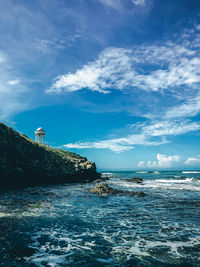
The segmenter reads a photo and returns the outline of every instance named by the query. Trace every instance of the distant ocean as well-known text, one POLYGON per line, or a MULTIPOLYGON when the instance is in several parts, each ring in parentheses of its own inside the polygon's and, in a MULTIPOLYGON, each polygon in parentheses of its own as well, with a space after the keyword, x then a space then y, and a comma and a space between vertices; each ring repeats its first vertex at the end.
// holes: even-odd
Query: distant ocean
POLYGON ((200 266, 200 171, 144 172, 108 172, 103 175, 110 178, 107 182, 110 186, 122 190, 146 192, 147 196, 143 197, 119 196, 99 196, 88 193, 88 189, 95 186, 95 184, 70 184, 50 186, 43 186, 6 192, 2 192, 0 196, 0 258, 1 266, 49 266, 53 267, 62 266, 131 266, 164 266, 168 267, 177 266, 185 267, 200 266), (123 178, 140 177, 145 181, 141 184, 123 181, 123 178))

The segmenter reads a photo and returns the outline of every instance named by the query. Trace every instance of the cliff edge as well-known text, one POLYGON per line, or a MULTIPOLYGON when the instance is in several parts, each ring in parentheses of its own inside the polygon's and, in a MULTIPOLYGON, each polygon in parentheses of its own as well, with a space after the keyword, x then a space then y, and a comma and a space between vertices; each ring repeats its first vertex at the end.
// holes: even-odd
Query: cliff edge
POLYGON ((24 135, 19 133, 11 128, 0 122, 0 186, 15 186, 32 185, 48 183, 48 184, 57 183, 80 182, 91 181, 101 177, 96 171, 95 163, 87 160, 87 158, 81 156, 64 150, 51 148, 45 145, 38 144, 24 135))

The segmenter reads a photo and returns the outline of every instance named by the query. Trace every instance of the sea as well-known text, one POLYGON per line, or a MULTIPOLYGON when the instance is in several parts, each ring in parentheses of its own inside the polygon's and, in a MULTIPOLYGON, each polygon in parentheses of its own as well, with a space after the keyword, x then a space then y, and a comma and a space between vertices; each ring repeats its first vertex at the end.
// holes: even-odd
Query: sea
POLYGON ((125 191, 141 191, 147 194, 143 197, 120 195, 96 195, 88 192, 96 183, 84 183, 31 187, 0 192, 0 266, 10 267, 15 266, 48 266, 52 267, 63 266, 79 266, 83 267, 110 266, 143 266, 168 267, 177 266, 181 267, 200 266, 200 171, 168 171, 118 172, 108 171, 102 175, 109 180, 105 181, 111 187, 125 191), (123 179, 138 177, 143 178, 143 184, 128 182, 123 179))

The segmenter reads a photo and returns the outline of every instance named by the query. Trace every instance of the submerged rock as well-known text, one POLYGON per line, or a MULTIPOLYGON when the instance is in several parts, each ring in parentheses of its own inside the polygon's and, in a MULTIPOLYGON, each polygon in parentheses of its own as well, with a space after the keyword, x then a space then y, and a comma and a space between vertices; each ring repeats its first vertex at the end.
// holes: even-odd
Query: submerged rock
POLYGON ((134 177, 130 178, 122 179, 123 181, 137 183, 142 183, 143 181, 143 179, 139 177, 134 177))
POLYGON ((108 179, 109 181, 109 177, 105 176, 104 177, 101 173, 100 175, 100 178, 93 181, 92 182, 93 184, 107 181, 108 179))
POLYGON ((20 186, 24 185, 49 184, 73 182, 79 182, 92 181, 99 178, 100 176, 96 171, 96 167, 95 163, 87 160, 87 158, 81 156, 71 152, 59 149, 53 149, 46 145, 39 144, 30 139, 26 136, 19 133, 2 123, 0 123, 0 186, 20 186))
POLYGON ((129 191, 118 190, 111 187, 106 183, 103 183, 99 184, 95 187, 89 190, 91 191, 88 192, 93 193, 100 195, 120 195, 137 196, 145 196, 146 194, 144 192, 138 191, 135 192, 129 191))

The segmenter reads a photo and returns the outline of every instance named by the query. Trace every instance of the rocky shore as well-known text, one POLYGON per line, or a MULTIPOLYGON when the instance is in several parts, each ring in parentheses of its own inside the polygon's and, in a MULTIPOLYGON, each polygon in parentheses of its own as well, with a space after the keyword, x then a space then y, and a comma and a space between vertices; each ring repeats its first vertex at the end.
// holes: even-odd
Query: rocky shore
POLYGON ((27 185, 50 184, 74 182, 81 182, 92 181, 100 178, 100 176, 97 172, 95 163, 87 160, 87 158, 81 156, 64 150, 51 148, 45 145, 38 144, 24 135, 19 133, 11 128, 0 122, 0 186, 13 187, 27 185))

